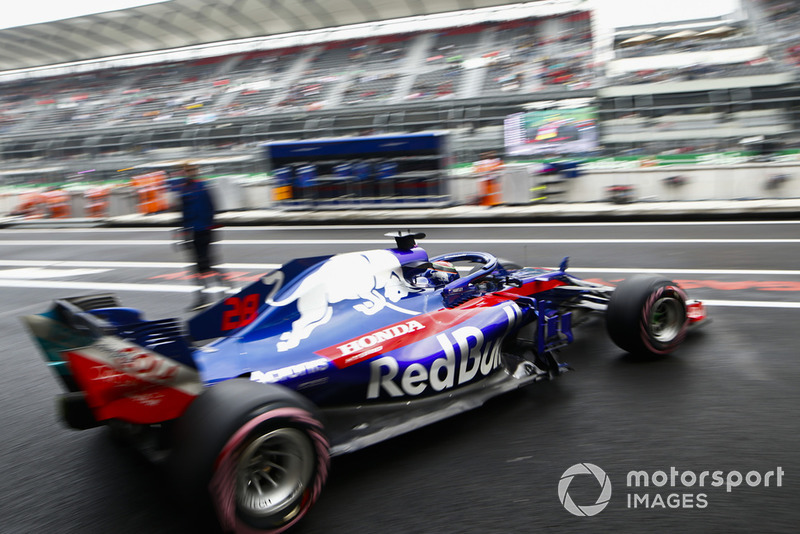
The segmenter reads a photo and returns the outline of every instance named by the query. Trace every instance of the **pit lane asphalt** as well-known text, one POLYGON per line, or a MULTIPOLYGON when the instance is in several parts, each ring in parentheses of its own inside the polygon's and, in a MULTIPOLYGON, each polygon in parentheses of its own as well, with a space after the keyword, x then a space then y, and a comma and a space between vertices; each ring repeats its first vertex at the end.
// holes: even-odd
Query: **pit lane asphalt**
MULTIPOLYGON (((800 361, 798 243, 800 221, 763 221, 744 224, 570 224, 413 227, 429 235, 421 244, 433 255, 454 250, 485 250, 524 264, 553 266, 568 254, 577 276, 614 280, 627 276, 621 268, 667 270, 671 277, 692 283, 691 296, 718 303, 708 307, 715 321, 670 357, 642 363, 625 356, 607 338, 601 321, 576 328, 577 340, 561 357, 576 369, 552 383, 537 384, 471 412, 334 461, 329 481, 317 505, 293 533, 523 533, 545 530, 560 532, 795 532, 800 520, 800 460, 797 451, 800 361), (679 472, 784 470, 781 487, 738 487, 727 493, 724 487, 628 488, 625 475, 631 470, 669 471, 674 466, 679 472), (613 491, 607 508, 594 517, 574 517, 559 504, 558 483, 568 466, 590 462, 607 471, 613 491), (708 504, 702 508, 628 508, 628 495, 691 495, 695 505, 701 492, 708 504)), ((50 299, 90 292, 77 284, 120 284, 122 303, 145 310, 150 318, 188 315, 182 310, 192 297, 176 288, 192 284, 181 277, 187 260, 169 247, 169 228, 53 230, 0 230, 0 328, 6 347, 0 362, 1 434, 0 440, 0 532, 129 533, 213 532, 176 508, 160 470, 110 443, 104 430, 70 431, 57 424, 52 399, 59 386, 40 359, 17 317, 45 310, 50 299), (157 293, 159 284, 174 290, 157 293)), ((240 264, 228 271, 245 278, 294 257, 390 246, 382 235, 393 226, 338 228, 228 228, 218 247, 222 261, 240 264)), ((593 504, 601 489, 592 477, 577 476, 568 489, 578 505, 593 504)))

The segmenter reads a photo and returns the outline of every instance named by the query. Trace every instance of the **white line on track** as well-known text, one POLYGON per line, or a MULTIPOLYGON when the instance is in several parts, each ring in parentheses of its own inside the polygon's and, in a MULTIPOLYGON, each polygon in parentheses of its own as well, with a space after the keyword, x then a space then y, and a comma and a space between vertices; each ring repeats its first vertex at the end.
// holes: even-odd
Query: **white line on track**
POLYGON ((769 308, 792 309, 800 309, 800 302, 787 302, 765 301, 716 300, 703 300, 702 302, 709 307, 734 307, 757 308, 769 308))
POLYGON ((69 269, 57 268, 24 267, 8 269, 0 271, 0 277, 7 279, 27 280, 40 279, 61 278, 77 276, 89 276, 107 272, 111 269, 96 269, 74 268, 69 269))
POLYGON ((23 241, 16 240, 6 241, 0 241, 0 246, 94 246, 124 246, 128 247, 139 246, 157 246, 168 247, 175 241, 169 240, 72 240, 63 239, 57 240, 40 240, 23 241))
MULTIPOLYGON (((94 261, 30 260, 0 260, 0 267, 38 267, 61 268, 97 268, 104 269, 127 268, 156 269, 180 269, 193 268, 194 264, 190 262, 147 262, 117 261, 94 261)), ((282 266, 278 263, 224 263, 214 266, 220 269, 275 269, 282 266)))
POLYGON ((4 279, 0 278, 0 287, 15 288, 46 289, 68 289, 92 291, 128 291, 151 292, 170 292, 187 293, 196 291, 201 286, 187 285, 151 284, 119 283, 111 283, 64 281, 22 280, 4 279))
MULTIPOLYGON (((61 234, 78 234, 119 233, 157 233, 168 234, 180 228, 176 227, 148 226, 144 227, 76 227, 54 228, 10 228, 0 229, 0 234, 8 234, 12 235, 21 234, 52 234, 56 233, 61 234)), ((258 229, 258 227, 251 227, 252 231, 258 229)))
MULTIPOLYGON (((513 244, 556 244, 560 245, 581 244, 744 244, 800 244, 800 239, 746 239, 734 238, 732 239, 426 239, 425 244, 473 244, 490 245, 513 244)), ((215 242, 220 245, 239 246, 273 245, 288 246, 329 245, 371 245, 392 246, 387 240, 371 239, 267 239, 233 240, 228 239, 215 242)), ((157 246, 168 247, 174 242, 169 240, 38 240, 25 242, 13 241, 0 241, 0 246, 122 246, 128 247, 147 246, 157 246)))
POLYGON ((120 261, 92 261, 88 260, 78 261, 46 260, 6 260, 0 260, 0 267, 40 267, 63 268, 151 268, 162 269, 185 268, 193 266, 191 262, 142 262, 120 261))
POLYGON ((269 263, 226 263, 222 264, 216 265, 217 268, 222 269, 275 269, 280 268, 283 264, 269 263))

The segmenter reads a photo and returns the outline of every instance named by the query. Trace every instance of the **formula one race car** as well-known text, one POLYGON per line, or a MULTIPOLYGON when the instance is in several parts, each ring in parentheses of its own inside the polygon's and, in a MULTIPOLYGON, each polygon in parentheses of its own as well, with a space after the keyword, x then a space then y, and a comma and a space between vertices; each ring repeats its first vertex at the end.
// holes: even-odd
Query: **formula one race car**
POLYGON ((125 436, 151 457, 163 460, 183 497, 190 503, 207 502, 226 531, 280 532, 297 522, 315 502, 326 479, 331 456, 353 451, 481 405, 490 398, 534 382, 553 379, 569 368, 557 360, 557 353, 573 340, 573 328, 590 313, 604 313, 609 336, 620 348, 637 355, 665 355, 678 348, 688 329, 706 321, 705 308, 668 279, 649 276, 635 277, 614 287, 583 281, 567 273, 566 258, 558 269, 524 268, 484 252, 457 252, 430 258, 415 242, 425 234, 396 233, 396 248, 294 260, 194 316, 185 325, 175 319, 147 321, 138 310, 122 307, 111 294, 58 299, 49 311, 24 320, 69 393, 59 396, 63 418, 70 427, 83 429, 105 424, 125 436))

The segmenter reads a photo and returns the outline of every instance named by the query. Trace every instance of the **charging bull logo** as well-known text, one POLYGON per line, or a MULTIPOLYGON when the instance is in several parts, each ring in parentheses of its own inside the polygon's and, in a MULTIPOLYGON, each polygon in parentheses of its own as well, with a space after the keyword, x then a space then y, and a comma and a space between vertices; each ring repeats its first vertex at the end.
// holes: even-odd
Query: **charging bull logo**
POLYGON ((292 329, 282 334, 276 348, 281 352, 297 347, 301 341, 309 337, 315 328, 327 323, 331 318, 333 311, 330 305, 347 300, 360 301, 352 306, 355 310, 366 315, 374 315, 388 306, 401 312, 416 315, 416 312, 400 308, 391 304, 397 302, 408 294, 408 287, 403 279, 399 261, 391 252, 383 250, 370 251, 337 255, 327 260, 314 272, 302 281, 295 291, 280 301, 267 300, 267 304, 274 306, 285 306, 295 301, 300 317, 292 323, 292 329))

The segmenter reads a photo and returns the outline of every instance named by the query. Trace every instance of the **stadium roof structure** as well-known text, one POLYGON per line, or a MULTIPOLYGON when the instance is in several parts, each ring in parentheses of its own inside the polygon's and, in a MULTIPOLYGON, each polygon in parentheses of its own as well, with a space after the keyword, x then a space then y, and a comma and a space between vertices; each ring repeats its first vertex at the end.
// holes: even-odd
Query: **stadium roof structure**
MULTIPOLYGON (((378 24, 397 19, 408 19, 413 28, 414 21, 424 26, 422 17, 440 14, 442 20, 455 11, 470 13, 482 12, 491 14, 492 8, 501 8, 506 12, 519 12, 520 17, 532 9, 546 15, 547 11, 562 12, 571 5, 586 7, 586 0, 541 0, 521 3, 498 0, 438 0, 434 2, 419 0, 167 0, 143 6, 0 30, 0 72, 14 71, 73 63, 102 58, 136 55, 156 51, 205 46, 211 43, 292 35, 356 25, 360 36, 370 35, 363 26, 378 24)), ((452 18, 448 25, 454 25, 452 18)))

